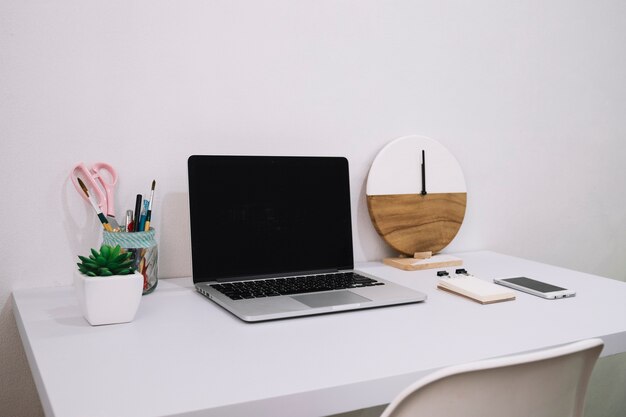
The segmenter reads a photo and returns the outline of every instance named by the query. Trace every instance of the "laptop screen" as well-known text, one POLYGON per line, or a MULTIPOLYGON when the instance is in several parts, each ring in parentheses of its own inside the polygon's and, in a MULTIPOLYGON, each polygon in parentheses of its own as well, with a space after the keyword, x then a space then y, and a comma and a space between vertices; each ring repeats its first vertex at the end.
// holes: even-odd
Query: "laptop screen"
POLYGON ((206 156, 195 155, 188 159, 188 169, 193 278, 195 283, 219 279, 241 279, 353 268, 353 256, 348 163, 343 157, 206 156))

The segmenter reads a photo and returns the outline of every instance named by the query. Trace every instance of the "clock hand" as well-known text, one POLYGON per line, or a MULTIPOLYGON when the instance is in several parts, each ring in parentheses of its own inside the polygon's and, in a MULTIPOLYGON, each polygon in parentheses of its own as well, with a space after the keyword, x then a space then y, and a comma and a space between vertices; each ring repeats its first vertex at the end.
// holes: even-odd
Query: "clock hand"
POLYGON ((422 164, 421 162, 422 186, 421 195, 425 195, 427 194, 426 189, 426 185, 425 160, 425 152, 426 151, 422 150, 422 164))

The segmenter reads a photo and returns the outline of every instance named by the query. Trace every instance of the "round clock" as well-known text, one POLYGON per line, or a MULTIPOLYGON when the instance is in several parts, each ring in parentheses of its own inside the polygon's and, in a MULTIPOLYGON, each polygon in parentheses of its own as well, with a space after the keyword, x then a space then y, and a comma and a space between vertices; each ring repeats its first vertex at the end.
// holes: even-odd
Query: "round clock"
POLYGON ((455 158, 446 148, 436 141, 426 137, 413 135, 399 138, 386 145, 377 155, 370 169, 367 180, 366 194, 369 213, 373 224, 378 233, 389 245, 400 253, 412 256, 417 252, 439 252, 453 240, 461 226, 465 214, 467 197, 465 182, 460 166, 455 158))

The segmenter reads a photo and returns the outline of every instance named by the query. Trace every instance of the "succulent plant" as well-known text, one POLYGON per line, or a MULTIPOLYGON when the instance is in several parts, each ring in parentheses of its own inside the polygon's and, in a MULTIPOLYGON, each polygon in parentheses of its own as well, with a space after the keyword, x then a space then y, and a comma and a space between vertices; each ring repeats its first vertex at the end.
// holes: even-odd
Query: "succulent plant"
POLYGON ((100 276, 125 275, 136 272, 132 266, 131 253, 127 252, 122 253, 119 245, 112 247, 108 245, 102 245, 99 252, 92 248, 90 257, 78 256, 81 262, 77 263, 79 271, 83 274, 91 277, 100 276))

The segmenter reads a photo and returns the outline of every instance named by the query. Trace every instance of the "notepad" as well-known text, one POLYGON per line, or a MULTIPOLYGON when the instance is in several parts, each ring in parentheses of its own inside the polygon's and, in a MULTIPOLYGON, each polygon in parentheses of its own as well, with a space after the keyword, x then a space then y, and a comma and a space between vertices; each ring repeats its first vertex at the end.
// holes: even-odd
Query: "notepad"
POLYGON ((482 304, 487 304, 505 301, 514 300, 516 296, 514 292, 503 287, 477 278, 472 276, 456 276, 454 277, 448 277, 440 279, 437 286, 440 289, 469 298, 482 304))

